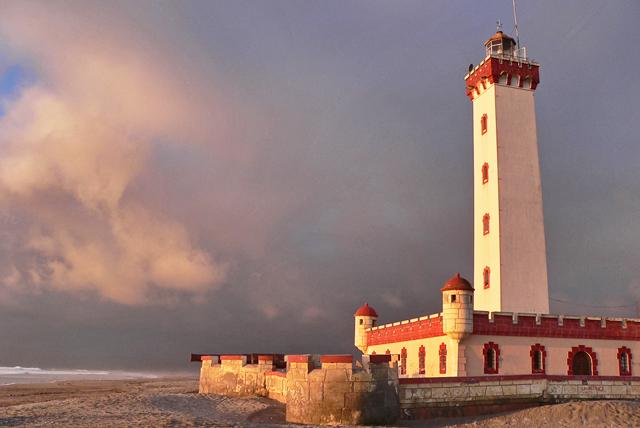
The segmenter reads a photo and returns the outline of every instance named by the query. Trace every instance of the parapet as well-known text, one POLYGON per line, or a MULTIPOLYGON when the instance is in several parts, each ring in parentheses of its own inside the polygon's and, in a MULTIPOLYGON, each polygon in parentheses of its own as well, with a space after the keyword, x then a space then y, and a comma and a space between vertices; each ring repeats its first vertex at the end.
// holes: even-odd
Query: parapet
POLYGON ((287 371, 276 370, 273 357, 259 355, 257 364, 247 364, 247 358, 243 355, 201 355, 202 363, 199 392, 227 395, 252 395, 265 396, 286 403, 286 422, 309 424, 344 424, 353 425, 394 423, 399 417, 399 405, 397 363, 388 355, 364 356, 361 367, 356 367, 352 355, 305 355, 286 355, 287 371))
POLYGON ((561 315, 502 312, 496 312, 474 311, 473 333, 478 335, 507 336, 524 336, 570 338, 603 339, 640 340, 640 319, 633 319, 610 317, 573 316, 561 315))
POLYGON ((443 313, 438 313, 427 316, 391 323, 371 328, 366 330, 368 346, 407 341, 435 337, 444 336, 443 327, 443 313))

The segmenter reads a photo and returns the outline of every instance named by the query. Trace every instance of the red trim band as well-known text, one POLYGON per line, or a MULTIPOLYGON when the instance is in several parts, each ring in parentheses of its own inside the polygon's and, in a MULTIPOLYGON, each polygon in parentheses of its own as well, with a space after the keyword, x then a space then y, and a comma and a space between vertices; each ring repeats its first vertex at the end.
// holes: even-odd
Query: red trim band
POLYGON ((307 354, 308 355, 287 355, 287 362, 292 363, 309 363, 311 358, 311 356, 307 354))
POLYGON ((320 362, 323 363, 349 363, 349 364, 353 363, 353 356, 351 355, 322 355, 320 358, 320 362))
POLYGON ((243 355, 221 355, 220 358, 221 361, 236 360, 241 360, 246 357, 243 355))
POLYGON ((521 380, 527 380, 544 379, 554 381, 583 380, 632 381, 640 381, 640 376, 580 376, 558 375, 547 375, 543 374, 535 375, 493 375, 483 376, 461 377, 441 377, 419 378, 399 378, 399 384, 421 384, 444 383, 454 383, 452 382, 467 383, 491 382, 498 381, 521 380))

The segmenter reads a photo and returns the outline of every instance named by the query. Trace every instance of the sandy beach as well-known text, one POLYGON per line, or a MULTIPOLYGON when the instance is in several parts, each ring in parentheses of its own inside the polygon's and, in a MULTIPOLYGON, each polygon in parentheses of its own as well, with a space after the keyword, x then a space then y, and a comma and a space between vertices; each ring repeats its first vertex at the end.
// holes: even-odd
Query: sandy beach
MULTIPOLYGON (((74 427, 122 427, 126 426, 189 427, 195 426, 214 427, 242 426, 251 427, 281 427, 286 425, 284 418, 284 406, 271 400, 256 397, 236 398, 217 396, 203 396, 197 394, 197 380, 193 378, 162 378, 150 380, 106 380, 68 381, 44 384, 29 384, 0 386, 0 427, 27 427, 57 426, 74 427)), ((579 426, 600 427, 621 427, 640 426, 640 402, 603 401, 599 402, 578 402, 534 408, 488 417, 469 419, 442 419, 427 421, 402 421, 398 426, 413 427, 505 427, 519 425, 529 427, 575 427, 579 426)))

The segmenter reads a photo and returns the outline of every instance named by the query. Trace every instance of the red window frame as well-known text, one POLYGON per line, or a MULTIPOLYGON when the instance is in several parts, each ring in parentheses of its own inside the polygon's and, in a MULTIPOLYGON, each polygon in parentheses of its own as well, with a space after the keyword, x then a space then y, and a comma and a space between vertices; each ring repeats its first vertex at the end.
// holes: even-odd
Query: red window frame
POLYGON ((546 374, 546 350, 544 346, 537 343, 531 346, 530 354, 531 360, 531 374, 546 374), (539 351, 541 355, 541 368, 536 368, 536 355, 539 351))
POLYGON ((482 183, 484 184, 488 183, 489 179, 489 165, 488 163, 484 163, 482 166, 481 170, 482 174, 482 183))
POLYGON ((422 344, 419 349, 418 355, 419 367, 419 374, 425 374, 426 372, 426 367, 425 363, 426 357, 426 350, 425 348, 422 344))
POLYGON ((483 271, 483 285, 484 289, 486 289, 490 288, 490 276, 491 272, 490 267, 486 266, 483 271))
POLYGON ((439 348, 439 370, 440 374, 446 374, 447 358, 447 351, 446 344, 442 342, 439 348))
POLYGON ((495 342, 490 342, 485 344, 483 348, 484 364, 484 374, 498 374, 499 370, 499 358, 500 352, 499 347, 495 342), (493 354, 493 367, 490 366, 489 362, 489 358, 492 352, 493 354))
POLYGON ((402 375, 406 375, 407 371, 407 351, 405 347, 403 347, 401 351, 400 358, 400 371, 402 375))
POLYGON ((631 349, 624 347, 619 348, 617 356, 618 360, 619 368, 619 376, 632 376, 632 364, 631 366, 632 356, 631 349), (623 363, 622 365, 623 358, 623 354, 626 354, 627 358, 627 370, 623 370, 623 363))
POLYGON ((481 134, 483 135, 487 132, 488 124, 488 119, 487 114, 483 114, 481 118, 481 134))
POLYGON ((567 360, 568 370, 568 375, 573 376, 573 359, 575 355, 579 352, 583 352, 587 353, 590 357, 591 361, 592 376, 598 376, 597 365, 598 362, 596 354, 591 347, 587 347, 583 345, 580 345, 576 347, 572 347, 571 351, 569 351, 567 360))
POLYGON ((490 217, 489 213, 485 213, 482 219, 483 225, 483 235, 485 235, 489 234, 490 230, 490 217))

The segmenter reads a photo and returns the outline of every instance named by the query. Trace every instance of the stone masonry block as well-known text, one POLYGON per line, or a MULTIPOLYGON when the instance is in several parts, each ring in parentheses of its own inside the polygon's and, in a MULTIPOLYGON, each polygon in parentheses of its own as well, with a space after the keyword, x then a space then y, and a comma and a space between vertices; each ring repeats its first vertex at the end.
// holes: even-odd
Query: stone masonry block
POLYGON ((507 385, 502 387, 502 391, 503 395, 504 395, 510 396, 517 395, 517 386, 515 385, 507 385))
POLYGON ((348 382, 350 379, 350 371, 343 368, 336 368, 332 369, 321 370, 325 372, 325 382, 348 382))
POLYGON ((498 385, 494 385, 496 386, 487 386, 486 389, 486 396, 489 397, 493 397, 500 396, 503 394, 502 387, 498 385))

